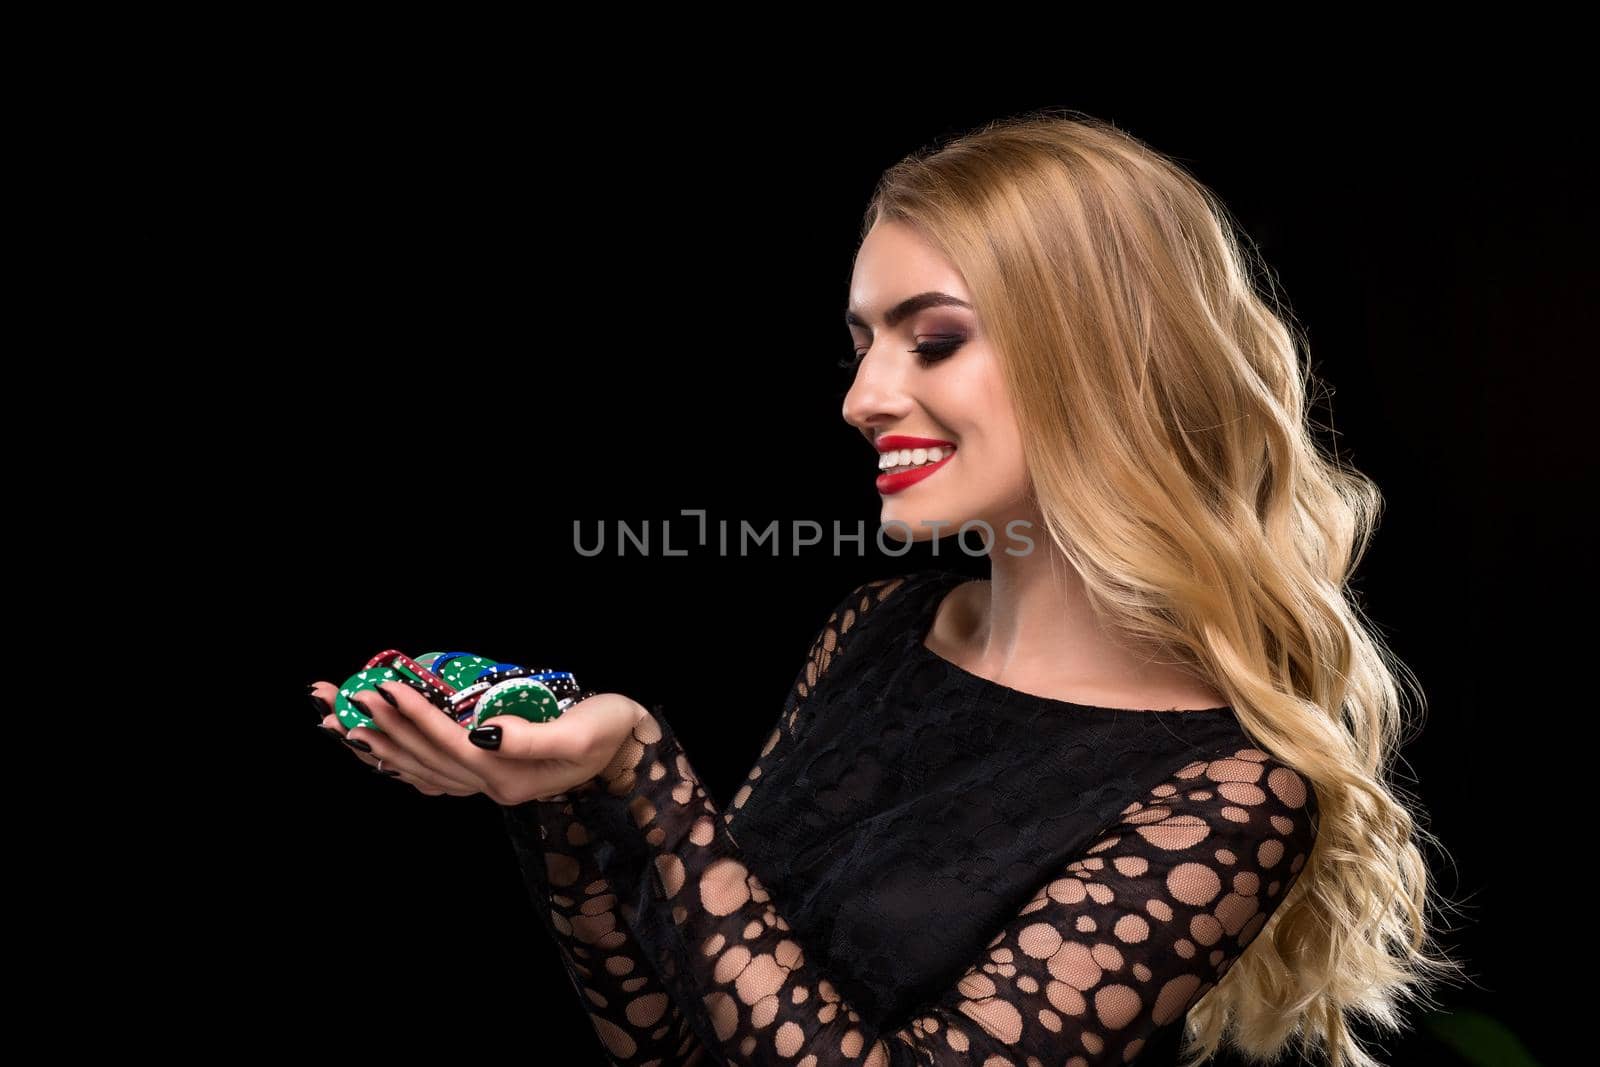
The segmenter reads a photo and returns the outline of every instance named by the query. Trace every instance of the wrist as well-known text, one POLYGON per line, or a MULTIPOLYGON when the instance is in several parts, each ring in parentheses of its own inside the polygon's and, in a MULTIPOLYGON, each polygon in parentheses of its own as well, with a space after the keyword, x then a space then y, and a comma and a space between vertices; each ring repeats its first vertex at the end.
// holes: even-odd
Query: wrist
MULTIPOLYGON (((567 802, 575 795, 599 789, 603 783, 600 776, 596 775, 580 783, 547 795, 533 797, 538 802, 567 802)), ((563 714, 582 701, 601 695, 599 691, 583 687, 574 686, 560 704, 563 714)))
POLYGON ((641 764, 641 759, 653 740, 660 740, 660 731, 656 726, 649 707, 626 697, 628 728, 612 757, 589 784, 616 794, 625 792, 632 786, 633 774, 641 764))

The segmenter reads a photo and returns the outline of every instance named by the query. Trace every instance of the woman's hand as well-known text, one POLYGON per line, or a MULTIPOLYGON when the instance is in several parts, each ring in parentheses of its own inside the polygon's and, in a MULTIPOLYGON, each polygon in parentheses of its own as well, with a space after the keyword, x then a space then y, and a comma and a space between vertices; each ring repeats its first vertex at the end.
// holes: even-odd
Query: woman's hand
MULTIPOLYGON (((499 745, 495 748, 481 747, 468 739, 468 731, 403 682, 382 682, 378 692, 362 691, 353 698, 381 730, 359 727, 347 731, 330 711, 320 725, 340 735, 356 757, 376 770, 381 759, 383 768, 427 795, 486 795, 500 805, 516 805, 531 799, 544 799, 590 783, 610 764, 637 721, 648 713, 645 707, 620 693, 598 693, 568 707, 559 718, 538 724, 509 714, 486 718, 479 729, 498 727, 499 745)), ((311 694, 331 709, 339 689, 325 680, 312 686, 311 694)))

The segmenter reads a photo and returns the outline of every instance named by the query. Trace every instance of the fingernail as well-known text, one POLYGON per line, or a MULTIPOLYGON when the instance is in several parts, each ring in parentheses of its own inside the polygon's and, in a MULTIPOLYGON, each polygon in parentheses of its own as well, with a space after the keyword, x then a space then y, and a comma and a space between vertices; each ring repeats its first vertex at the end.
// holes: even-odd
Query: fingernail
POLYGON ((380 686, 374 690, 378 695, 398 711, 398 705, 394 698, 385 690, 380 686))
POLYGON ((482 748, 494 750, 499 748, 502 738, 502 732, 499 726, 477 727, 469 732, 469 741, 482 748))
POLYGON ((398 777, 401 773, 391 768, 384 768, 380 769, 375 767, 373 769, 375 773, 388 777, 398 777))
POLYGON ((328 735, 343 740, 343 735, 338 730, 319 724, 319 729, 328 735))
POLYGON ((372 751, 371 746, 360 740, 346 736, 342 738, 344 743, 361 751, 370 753, 372 751))
POLYGON ((308 690, 308 697, 313 705, 318 709, 319 719, 326 716, 332 712, 332 710, 323 699, 310 690, 308 690))

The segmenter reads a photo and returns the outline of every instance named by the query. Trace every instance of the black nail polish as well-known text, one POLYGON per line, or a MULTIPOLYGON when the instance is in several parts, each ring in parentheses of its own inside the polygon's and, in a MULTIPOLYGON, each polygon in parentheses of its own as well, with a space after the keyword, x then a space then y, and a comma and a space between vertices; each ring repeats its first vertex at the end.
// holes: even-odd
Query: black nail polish
POLYGON ((479 727, 469 731, 469 740, 480 747, 486 749, 495 750, 499 748, 502 740, 502 732, 500 726, 489 726, 487 727, 479 727))
POLYGON ((308 697, 313 705, 318 710, 319 718, 324 717, 332 713, 332 710, 323 699, 313 693, 308 692, 308 697))
POLYGON ((341 740, 346 744, 361 751, 370 753, 372 750, 370 746, 363 741, 346 736, 341 740))
POLYGON ((398 706, 394 698, 385 690, 380 687, 374 690, 380 697, 397 710, 398 706))
POLYGON ((339 731, 330 727, 319 724, 319 729, 326 734, 342 741, 344 735, 339 731))
POLYGON ((379 768, 373 767, 374 772, 386 777, 398 777, 401 773, 391 768, 379 768))

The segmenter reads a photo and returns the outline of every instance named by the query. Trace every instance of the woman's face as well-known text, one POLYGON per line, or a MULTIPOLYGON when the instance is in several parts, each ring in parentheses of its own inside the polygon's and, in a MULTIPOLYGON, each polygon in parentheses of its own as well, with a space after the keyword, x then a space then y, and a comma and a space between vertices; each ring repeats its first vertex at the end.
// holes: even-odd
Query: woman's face
POLYGON ((905 523, 887 528, 890 536, 923 540, 953 534, 969 519, 989 522, 996 538, 1005 539, 1008 520, 1026 517, 1027 479, 1022 442, 997 360, 985 337, 959 272, 909 226, 888 221, 873 225, 855 259, 846 318, 859 361, 843 407, 843 417, 863 433, 881 456, 892 452, 891 466, 874 471, 868 458, 860 477, 876 477, 882 505, 880 524, 905 523), (909 470, 902 464, 911 449, 909 470))

